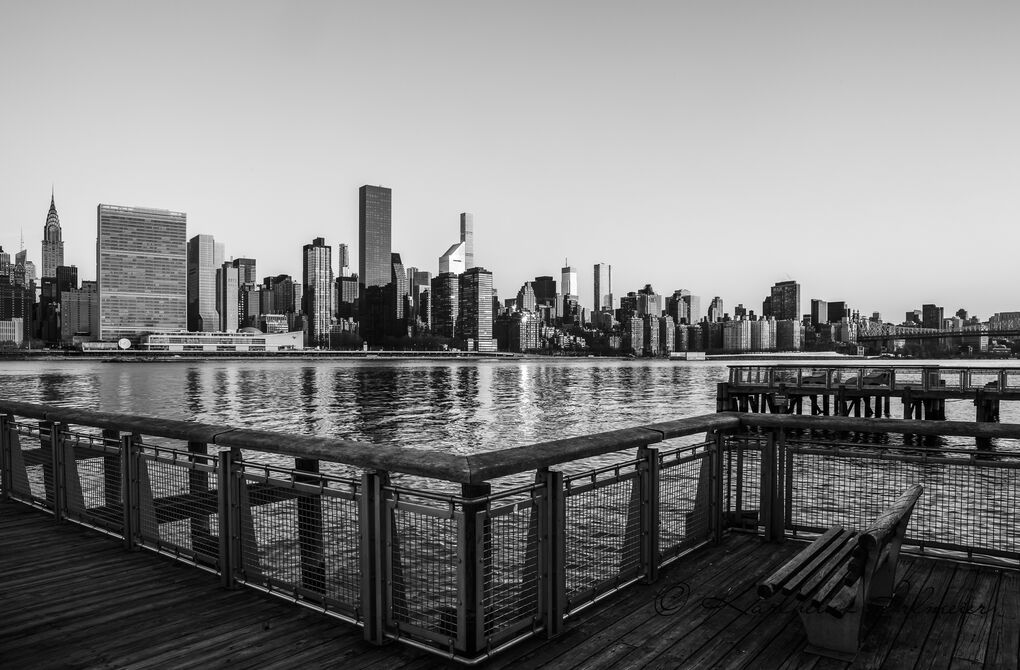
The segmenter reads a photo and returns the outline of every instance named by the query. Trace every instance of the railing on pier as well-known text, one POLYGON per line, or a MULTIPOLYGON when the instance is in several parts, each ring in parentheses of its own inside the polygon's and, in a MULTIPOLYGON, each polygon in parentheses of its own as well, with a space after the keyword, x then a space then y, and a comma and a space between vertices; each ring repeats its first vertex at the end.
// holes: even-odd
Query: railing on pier
POLYGON ((387 446, 0 401, 0 448, 3 496, 50 511, 58 520, 83 524, 121 538, 128 548, 154 550, 220 575, 225 586, 258 588, 364 627, 365 638, 378 644, 393 638, 471 663, 535 634, 556 635, 563 630, 564 619, 610 593, 638 581, 653 581, 661 567, 733 527, 749 528, 777 541, 792 533, 816 531, 835 522, 858 527, 910 483, 921 482, 926 488, 907 537, 913 545, 1020 560, 1015 502, 1020 492, 1017 452, 991 452, 876 441, 873 436, 899 433, 1020 439, 1020 426, 723 413, 467 456, 387 446), (614 453, 613 463, 586 461, 614 453))
POLYGON ((897 391, 909 388, 914 391, 971 392, 975 391, 1020 394, 1020 368, 992 368, 880 365, 833 365, 829 366, 807 365, 783 365, 769 366, 742 365, 729 367, 729 384, 736 387, 779 389, 780 387, 824 391, 834 391, 841 387, 851 390, 888 390, 897 391))

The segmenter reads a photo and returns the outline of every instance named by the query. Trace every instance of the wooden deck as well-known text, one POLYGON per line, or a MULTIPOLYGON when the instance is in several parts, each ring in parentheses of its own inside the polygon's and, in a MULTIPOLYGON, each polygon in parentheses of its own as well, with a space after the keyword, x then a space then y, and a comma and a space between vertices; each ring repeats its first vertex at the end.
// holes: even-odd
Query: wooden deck
MULTIPOLYGON (((554 640, 535 639, 524 643, 483 664, 482 668, 760 668, 912 668, 916 667, 1017 668, 1020 645, 1020 585, 1017 571, 906 557, 900 563, 901 588, 892 607, 871 618, 861 652, 851 665, 803 653, 806 640, 792 601, 758 601, 755 584, 799 549, 798 542, 769 546, 753 536, 733 534, 720 546, 701 551, 665 570, 658 583, 634 588, 606 599, 566 624, 566 633, 554 640)), ((118 541, 70 524, 57 525, 50 517, 20 505, 0 504, 0 666, 13 668, 244 667, 322 667, 403 669, 453 667, 438 657, 397 644, 374 648, 361 640, 361 630, 289 603, 248 590, 224 591, 215 576, 146 552, 126 553, 118 541)))

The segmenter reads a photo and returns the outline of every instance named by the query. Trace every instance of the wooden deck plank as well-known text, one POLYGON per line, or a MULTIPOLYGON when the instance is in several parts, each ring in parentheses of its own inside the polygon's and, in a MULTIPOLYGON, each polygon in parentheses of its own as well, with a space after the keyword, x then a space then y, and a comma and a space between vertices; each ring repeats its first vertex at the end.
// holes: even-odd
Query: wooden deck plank
MULTIPOLYGON (((592 664, 597 667, 606 664, 612 665, 617 662, 599 658, 616 659, 620 653, 617 645, 624 645, 642 655, 657 640, 678 635, 681 627, 694 628, 698 621, 712 614, 711 610, 701 607, 702 600, 723 592, 731 581, 733 572, 741 572, 761 560, 757 551, 738 556, 731 556, 726 562, 712 563, 695 572, 685 570, 681 578, 673 578, 661 585, 653 598, 647 598, 625 617, 618 617, 569 653, 547 666, 552 670, 582 667, 592 664)), ((625 663, 633 667, 641 661, 635 657, 628 657, 625 663)))
MULTIPOLYGON (((358 627, 249 589, 223 590, 216 576, 147 552, 127 552, 120 541, 71 524, 57 524, 36 510, 4 503, 0 505, 0 576, 0 598, 6 607, 0 621, 0 665, 32 668, 67 667, 113 668, 187 666, 209 668, 342 667, 346 670, 409 670, 464 667, 443 658, 396 642, 379 647, 366 644, 358 627)), ((801 543, 764 544, 755 536, 733 532, 720 546, 702 548, 663 570, 659 583, 635 586, 600 601, 566 623, 565 634, 554 640, 533 638, 478 666, 483 670, 526 668, 606 670, 639 667, 779 667, 825 670, 847 665, 804 653, 804 633, 795 610, 779 613, 759 607, 756 584, 802 548, 801 543), (661 611, 671 586, 687 585, 687 599, 668 617, 661 611)), ((959 667, 1017 668, 1019 645, 1020 576, 1017 572, 905 557, 902 566, 910 588, 866 630, 861 652, 851 667, 908 667, 951 658, 959 667), (947 620, 944 609, 974 588, 972 600, 987 599, 995 615, 984 620, 971 611, 947 620)))
POLYGON ((922 559, 902 555, 900 560, 904 569, 898 580, 892 603, 882 613, 879 617, 869 617, 865 619, 871 624, 863 638, 860 651, 849 667, 853 668, 874 668, 881 667, 888 649, 892 646, 913 610, 918 599, 920 598, 931 575, 935 563, 922 559))
POLYGON ((940 608, 935 612, 932 626, 916 663, 916 667, 927 668, 948 668, 956 646, 963 620, 963 614, 976 583, 977 570, 956 570, 944 597, 940 608))
POLYGON ((1017 670, 1020 652, 1020 579, 1015 571, 1003 571, 1000 577, 1000 583, 993 609, 993 620, 989 631, 988 644, 984 660, 983 667, 989 670, 1017 670))
POLYGON ((979 669, 983 667, 993 620, 995 616, 994 607, 1000 580, 1000 571, 989 568, 974 568, 976 584, 969 593, 964 594, 965 600, 961 602, 962 620, 956 646, 952 654, 951 667, 963 669, 979 669))
POLYGON ((585 611, 579 621, 568 625, 566 631, 558 638, 542 643, 538 640, 526 642, 519 650, 510 650, 491 664, 493 670, 523 666, 548 667, 563 659, 586 658, 605 645, 592 642, 593 638, 612 640, 640 624, 630 620, 635 611, 643 611, 650 603, 654 606, 656 598, 663 594, 668 599, 671 586, 718 573, 723 569, 719 566, 734 564, 740 565, 753 559, 756 548, 761 548, 758 539, 748 537, 742 542, 729 542, 720 547, 707 547, 699 550, 687 559, 674 565, 656 584, 640 586, 601 602, 585 611))
POLYGON ((894 644, 885 656, 880 667, 899 668, 912 668, 918 658, 931 630, 950 583, 957 569, 956 564, 939 562, 934 565, 931 573, 914 602, 908 617, 896 638, 894 644))

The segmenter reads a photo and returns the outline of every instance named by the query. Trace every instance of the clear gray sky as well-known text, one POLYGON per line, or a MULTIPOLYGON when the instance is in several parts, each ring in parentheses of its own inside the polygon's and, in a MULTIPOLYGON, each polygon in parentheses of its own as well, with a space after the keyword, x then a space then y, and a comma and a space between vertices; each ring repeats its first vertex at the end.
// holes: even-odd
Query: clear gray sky
POLYGON ((476 260, 492 271, 501 297, 513 297, 523 280, 559 272, 565 258, 580 270, 581 303, 590 307, 593 263, 610 262, 617 297, 650 282, 660 294, 687 287, 707 301, 720 294, 729 313, 738 301, 758 312, 772 282, 793 278, 802 285, 802 312, 814 296, 896 320, 925 301, 978 314, 1020 309, 1016 252, 1020 238, 1020 2, 611 2, 582 1, 508 2, 61 2, 0 0, 0 246, 14 252, 21 232, 37 265, 51 184, 55 185, 68 262, 78 265, 80 278, 94 278, 97 202, 187 211, 188 234, 213 233, 231 256, 255 256, 260 274, 300 273, 300 247, 316 236, 349 244, 357 268, 357 188, 366 182, 393 188, 394 246, 406 264, 436 272, 439 257, 458 236, 458 212, 475 213, 476 260))

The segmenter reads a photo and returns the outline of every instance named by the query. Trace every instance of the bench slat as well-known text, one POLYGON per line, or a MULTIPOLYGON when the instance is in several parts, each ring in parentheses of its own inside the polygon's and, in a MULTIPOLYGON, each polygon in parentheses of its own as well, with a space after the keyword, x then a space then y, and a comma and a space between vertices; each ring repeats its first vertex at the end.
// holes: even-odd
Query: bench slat
MULTIPOLYGON (((830 559, 836 567, 824 571, 830 575, 820 588, 816 589, 811 597, 811 602, 816 608, 820 608, 825 605, 838 586, 843 586, 846 576, 845 571, 836 568, 844 565, 848 557, 855 547, 857 543, 850 541, 838 552, 830 559)), ((804 598, 808 597, 806 593, 804 598)))
POLYGON ((767 579, 758 585, 758 593, 761 598, 768 598, 774 594, 806 563, 812 560, 817 554, 825 549, 835 537, 843 531, 842 527, 834 526, 817 538, 806 548, 800 552, 767 579))
MULTIPOLYGON (((856 586, 844 585, 830 600, 825 609, 830 614, 838 618, 842 618, 843 616, 854 603, 859 590, 856 586)), ((861 602, 859 606, 864 607, 865 603, 861 602)))
POLYGON ((801 600, 808 596, 815 587, 829 577, 828 570, 840 570, 843 564, 831 562, 832 557, 841 551, 849 543, 854 543, 856 534, 848 530, 844 530, 836 536, 834 540, 783 587, 783 593, 787 595, 800 591, 798 596, 801 600))

